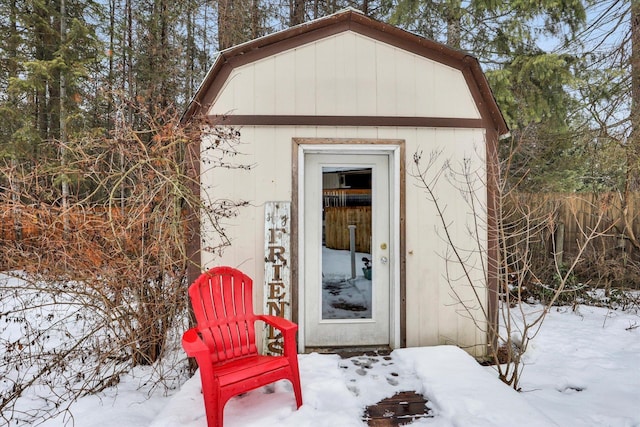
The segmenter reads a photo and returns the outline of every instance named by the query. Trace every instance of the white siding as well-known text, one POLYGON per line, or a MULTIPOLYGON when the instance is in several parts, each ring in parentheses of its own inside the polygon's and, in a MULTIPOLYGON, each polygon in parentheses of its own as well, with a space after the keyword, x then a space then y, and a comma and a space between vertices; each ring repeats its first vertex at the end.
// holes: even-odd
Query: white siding
POLYGON ((481 118, 462 73, 458 70, 353 32, 344 32, 339 34, 280 53, 234 69, 210 109, 209 114, 265 115, 394 116, 466 118, 481 118))
MULTIPOLYGON (((230 160, 255 165, 250 171, 221 169, 207 170, 203 163, 203 189, 211 188, 210 193, 217 199, 246 200, 251 202, 251 207, 241 208, 237 217, 226 220, 225 227, 233 245, 219 258, 207 254, 203 255, 204 268, 216 265, 229 265, 240 268, 254 278, 256 285, 255 303, 258 308, 263 300, 262 290, 263 272, 264 202, 292 200, 291 164, 292 137, 326 138, 385 138, 402 139, 406 141, 406 284, 406 337, 408 346, 420 346, 453 343, 465 347, 486 342, 486 334, 475 327, 474 322, 453 295, 451 286, 455 285, 457 294, 472 307, 479 308, 472 290, 464 280, 455 281, 461 271, 454 261, 447 265, 446 258, 452 259, 451 249, 443 238, 443 229, 433 203, 425 195, 418 182, 412 175, 416 171, 412 161, 414 153, 422 151, 423 155, 422 165, 426 165, 432 153, 439 152, 439 156, 433 167, 433 173, 449 160, 453 169, 460 169, 465 158, 470 162, 479 210, 480 237, 469 235, 468 226, 474 222, 474 213, 457 187, 447 180, 448 173, 443 175, 437 187, 439 202, 445 211, 456 246, 467 257, 471 251, 470 263, 475 267, 471 272, 482 300, 486 300, 483 275, 481 265, 486 261, 478 250, 478 242, 483 247, 486 243, 486 230, 483 212, 486 205, 484 143, 484 131, 479 129, 370 128, 364 127, 255 127, 247 126, 241 129, 243 144, 238 147, 240 154, 230 160)), ((476 321, 482 319, 481 313, 475 310, 476 321)))

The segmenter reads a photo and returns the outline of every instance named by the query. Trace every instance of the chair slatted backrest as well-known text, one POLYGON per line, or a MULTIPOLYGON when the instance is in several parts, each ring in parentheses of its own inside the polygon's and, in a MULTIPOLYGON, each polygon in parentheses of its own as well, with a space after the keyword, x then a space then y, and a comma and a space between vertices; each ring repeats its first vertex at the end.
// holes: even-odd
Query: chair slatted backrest
POLYGON ((230 267, 215 267, 201 275, 188 289, 197 323, 197 328, 207 346, 209 347, 214 363, 220 363, 227 360, 257 354, 257 348, 255 342, 255 316, 252 303, 252 279, 240 271, 230 267))

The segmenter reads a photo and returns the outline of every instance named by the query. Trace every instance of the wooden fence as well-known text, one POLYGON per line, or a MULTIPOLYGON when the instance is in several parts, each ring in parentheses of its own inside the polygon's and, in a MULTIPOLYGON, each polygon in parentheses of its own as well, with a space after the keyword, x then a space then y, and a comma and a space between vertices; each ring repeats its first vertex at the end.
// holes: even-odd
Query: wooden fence
POLYGON ((354 206, 371 206, 371 189, 323 189, 323 205, 327 207, 354 206))
POLYGON ((355 234, 356 251, 366 253, 370 253, 371 237, 371 206, 357 206, 355 207, 331 207, 325 208, 325 244, 327 248, 333 249, 348 250, 350 247, 349 225, 356 225, 355 234))
POLYGON ((333 249, 346 250, 350 249, 350 236, 349 225, 355 225, 355 249, 359 252, 370 253, 371 237, 371 189, 352 189, 336 188, 336 189, 323 189, 324 229, 324 241, 327 248, 333 249))
POLYGON ((591 248, 602 253, 623 252, 628 255, 639 256, 640 252, 632 244, 630 236, 640 237, 640 193, 633 193, 628 204, 628 215, 631 225, 631 230, 626 228, 622 210, 622 196, 616 193, 544 193, 528 194, 520 193, 505 201, 503 208, 503 216, 509 220, 519 221, 520 227, 527 218, 531 229, 541 225, 538 242, 533 245, 534 257, 548 257, 561 251, 564 256, 571 257, 578 253, 580 245, 585 242, 586 234, 594 229, 603 234, 591 243, 591 248))

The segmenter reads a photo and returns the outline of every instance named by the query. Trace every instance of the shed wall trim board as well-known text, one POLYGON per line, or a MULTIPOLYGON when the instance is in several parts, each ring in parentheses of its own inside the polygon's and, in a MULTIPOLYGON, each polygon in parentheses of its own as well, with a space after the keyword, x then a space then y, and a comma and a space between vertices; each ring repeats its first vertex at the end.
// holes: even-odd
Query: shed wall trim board
POLYGON ((381 116, 323 116, 289 115, 233 115, 213 115, 207 116, 207 122, 212 125, 234 125, 238 126, 247 125, 264 126, 268 125, 279 126, 384 126, 419 127, 448 128, 484 128, 483 119, 446 118, 436 117, 411 117, 381 116))

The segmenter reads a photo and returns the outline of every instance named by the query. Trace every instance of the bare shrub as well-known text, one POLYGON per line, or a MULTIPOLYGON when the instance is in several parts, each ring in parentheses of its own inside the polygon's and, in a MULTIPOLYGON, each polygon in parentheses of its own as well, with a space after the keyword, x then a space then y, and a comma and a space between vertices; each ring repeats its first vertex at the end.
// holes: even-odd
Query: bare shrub
MULTIPOLYGON (((36 160, 19 168, 11 161, 1 165, 0 216, 3 222, 0 240, 3 269, 19 269, 14 278, 4 277, 0 282, 0 378, 0 411, 4 420, 33 423, 65 410, 65 404, 80 396, 117 384, 121 374, 138 365, 158 367, 164 354, 179 342, 174 329, 182 330, 188 321, 186 276, 190 258, 188 250, 190 242, 199 245, 199 224, 202 219, 212 225, 220 243, 214 250, 222 250, 228 243, 220 219, 236 215, 243 202, 215 199, 206 194, 200 194, 195 151, 200 149, 200 140, 210 141, 201 157, 210 161, 203 167, 236 167, 235 158, 239 135, 237 130, 212 126, 194 121, 188 126, 179 126, 176 117, 154 117, 142 112, 147 124, 143 129, 132 129, 121 123, 108 135, 72 139, 65 147, 66 162, 36 160), (68 208, 62 209, 60 185, 62 179, 69 183, 68 208), (30 408, 21 401, 22 397, 41 401, 41 407, 30 408)), ((162 371, 155 377, 158 382, 172 383, 162 371)), ((163 368, 179 373, 179 367, 163 368)))
POLYGON ((538 334, 549 309, 575 290, 575 269, 592 241, 604 233, 598 230, 609 207, 604 202, 599 210, 599 216, 593 229, 582 229, 577 253, 569 263, 563 264, 552 252, 549 263, 552 280, 549 284, 539 280, 544 271, 537 271, 533 262, 534 247, 544 244, 556 228, 553 214, 548 214, 538 205, 532 205, 524 198, 518 196, 514 185, 509 185, 505 175, 509 169, 510 158, 497 164, 497 156, 488 156, 488 166, 493 172, 494 198, 488 206, 484 199, 487 172, 471 170, 471 162, 467 159, 458 165, 434 152, 424 162, 422 152, 414 153, 413 174, 426 197, 435 207, 440 225, 438 232, 447 245, 447 251, 442 255, 449 266, 447 273, 451 291, 463 314, 472 319, 476 327, 488 335, 488 360, 495 366, 502 381, 518 391, 523 357, 532 339, 538 334), (473 220, 466 224, 455 224, 435 187, 444 179, 460 191, 460 200, 465 200, 473 220), (472 289, 476 299, 463 298, 457 290, 461 282, 472 289), (526 304, 540 302, 540 309, 534 312, 525 309, 526 304), (466 227, 467 236, 462 239, 453 232, 466 227), (482 269, 484 279, 479 280, 472 270, 482 269), (488 215, 493 215, 494 221, 483 222, 488 215), (476 254, 482 265, 478 266, 472 254, 476 254), (492 266, 486 262, 496 262, 492 266), (488 294, 489 301, 483 299, 488 294), (497 302, 497 308, 491 301, 497 302))

